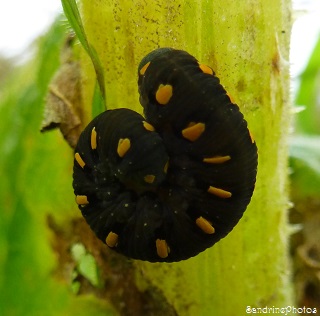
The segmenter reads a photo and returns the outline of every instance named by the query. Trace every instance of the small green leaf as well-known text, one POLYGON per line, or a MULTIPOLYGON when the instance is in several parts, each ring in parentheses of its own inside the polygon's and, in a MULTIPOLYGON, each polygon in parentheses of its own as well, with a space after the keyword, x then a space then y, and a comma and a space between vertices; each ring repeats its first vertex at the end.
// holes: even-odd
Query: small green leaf
MULTIPOLYGON (((100 286, 99 279, 99 272, 95 259, 91 254, 87 252, 83 244, 78 243, 74 245, 73 245, 71 249, 71 253, 74 260, 76 261, 77 267, 78 272, 88 280, 93 286, 98 287, 100 286)), ((75 283, 77 282, 73 282, 73 284, 75 283)))
POLYGON ((99 271, 95 259, 91 254, 87 253, 80 261, 78 267, 79 273, 81 273, 85 278, 89 280, 92 285, 98 288, 100 284, 99 279, 99 271))
POLYGON ((310 135, 305 135, 303 136, 297 136, 292 139, 291 142, 290 157, 298 159, 303 161, 306 166, 311 169, 320 177, 320 136, 310 135))
POLYGON ((291 141, 290 152, 290 164, 293 171, 291 176, 293 187, 301 191, 301 194, 314 195, 318 196, 319 192, 320 182, 320 136, 311 135, 295 136, 291 141))
POLYGON ((77 262, 78 262, 84 257, 86 253, 86 250, 83 244, 77 243, 78 244, 74 244, 71 248, 71 252, 73 259, 77 262))
POLYGON ((78 294, 80 289, 81 284, 79 283, 81 282, 75 281, 73 283, 72 281, 71 288, 71 289, 74 294, 78 294))

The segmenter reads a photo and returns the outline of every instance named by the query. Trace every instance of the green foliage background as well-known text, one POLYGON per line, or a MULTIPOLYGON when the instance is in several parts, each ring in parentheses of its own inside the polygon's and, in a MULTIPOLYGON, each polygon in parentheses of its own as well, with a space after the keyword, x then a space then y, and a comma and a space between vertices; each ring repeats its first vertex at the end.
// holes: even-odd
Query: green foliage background
POLYGON ((291 253, 293 254, 294 280, 296 290, 297 300, 301 305, 307 305, 315 307, 320 311, 320 293, 319 270, 320 264, 319 260, 320 256, 320 215, 320 197, 319 193, 320 183, 320 96, 319 88, 320 82, 320 33, 318 39, 306 67, 299 77, 299 87, 295 93, 295 131, 291 138, 290 154, 291 180, 291 198, 293 206, 290 213, 290 219, 293 224, 298 224, 298 230, 292 235, 291 244, 291 253))
POLYGON ((0 315, 87 315, 91 313, 95 315, 112 315, 112 311, 107 302, 95 299, 93 296, 75 297, 71 289, 71 280, 65 280, 52 277, 56 266, 57 259, 50 246, 51 235, 47 223, 47 214, 52 214, 63 222, 73 215, 72 210, 75 210, 71 178, 64 176, 72 173, 72 152, 59 133, 53 132, 44 135, 40 133, 40 126, 43 114, 43 105, 49 81, 59 65, 60 52, 67 30, 65 24, 59 19, 45 36, 37 41, 37 54, 28 64, 18 68, 7 79, 1 90, 0 115, 2 122, 0 126, 0 146, 1 150, 0 161, 1 174, 0 187, 0 199, 2 203, 0 218, 0 315))
POLYGON ((293 185, 292 188, 295 197, 299 199, 304 198, 311 199, 318 198, 320 185, 320 95, 320 34, 306 67, 299 77, 299 87, 295 96, 295 105, 298 113, 295 116, 295 132, 292 138, 290 151, 291 161, 291 165, 293 169, 292 176, 293 185))

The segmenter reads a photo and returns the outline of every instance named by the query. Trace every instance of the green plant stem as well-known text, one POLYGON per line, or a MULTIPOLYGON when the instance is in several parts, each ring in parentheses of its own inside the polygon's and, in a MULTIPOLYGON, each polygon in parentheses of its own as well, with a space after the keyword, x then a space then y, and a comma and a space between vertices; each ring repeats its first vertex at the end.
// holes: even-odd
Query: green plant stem
MULTIPOLYGON (((256 307, 274 306, 281 307, 293 303, 287 243, 289 235, 286 219, 288 206, 287 177, 288 135, 290 120, 289 79, 288 69, 291 5, 290 0, 246 0, 239 3, 233 0, 166 1, 158 0, 153 2, 120 0, 101 1, 81 0, 81 9, 85 28, 89 41, 96 49, 105 70, 105 83, 107 99, 107 108, 127 107, 141 112, 137 90, 137 66, 141 58, 150 51, 158 47, 168 46, 186 50, 214 68, 222 83, 243 112, 257 143, 259 154, 258 176, 254 196, 243 218, 231 234, 212 248, 192 259, 174 264, 155 264, 136 262, 137 284, 148 282, 162 291, 179 315, 244 315, 247 306, 256 307)), ((83 65, 85 79, 83 87, 85 107, 90 108, 93 91, 94 72, 84 56, 83 65)))

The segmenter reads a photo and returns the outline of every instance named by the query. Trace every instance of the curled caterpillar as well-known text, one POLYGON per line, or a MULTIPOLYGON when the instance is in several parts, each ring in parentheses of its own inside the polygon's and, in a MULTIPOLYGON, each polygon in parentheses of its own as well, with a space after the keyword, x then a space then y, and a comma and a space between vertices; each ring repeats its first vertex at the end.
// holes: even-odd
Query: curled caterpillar
POLYGON ((247 125, 237 105, 233 104, 211 68, 201 64, 192 56, 184 51, 167 48, 162 48, 149 53, 141 62, 138 68, 138 86, 145 117, 128 109, 119 109, 106 111, 92 120, 82 133, 75 150, 73 184, 77 204, 87 222, 98 237, 112 249, 128 257, 153 262, 173 262, 188 259, 210 247, 228 234, 238 222, 250 201, 254 188, 257 170, 257 147, 249 132, 247 125))

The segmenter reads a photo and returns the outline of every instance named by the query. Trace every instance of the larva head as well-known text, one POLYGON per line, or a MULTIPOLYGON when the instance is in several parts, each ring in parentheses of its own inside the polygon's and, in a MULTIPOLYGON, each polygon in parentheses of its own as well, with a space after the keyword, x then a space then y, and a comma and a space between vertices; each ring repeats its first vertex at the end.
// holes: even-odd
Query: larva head
POLYGON ((139 76, 143 76, 148 66, 152 61, 165 53, 172 51, 174 50, 171 48, 159 48, 155 50, 146 55, 141 61, 138 67, 138 72, 139 76))
POLYGON ((166 176, 166 172, 168 156, 162 139, 151 124, 145 121, 141 115, 129 109, 118 109, 104 112, 95 118, 85 129, 81 135, 76 150, 75 158, 77 168, 85 172, 92 172, 94 176, 103 178, 102 173, 108 172, 108 178, 121 183, 130 190, 140 193, 146 191, 154 191, 156 187, 162 183, 166 176))
POLYGON ((152 191, 163 182, 166 176, 166 167, 168 160, 168 155, 161 139, 157 133, 146 131, 130 139, 130 138, 119 139, 117 146, 117 153, 118 157, 117 162, 113 169, 115 170, 115 176, 128 188, 140 193, 146 191, 152 191))
POLYGON ((158 129, 164 126, 170 126, 173 121, 177 122, 177 117, 182 117, 186 110, 195 108, 182 106, 191 102, 198 103, 199 98, 192 94, 192 90, 197 86, 197 79, 190 89, 186 89, 190 81, 190 77, 189 72, 202 73, 199 67, 198 61, 192 56, 186 52, 181 50, 175 50, 168 48, 164 48, 155 50, 142 59, 138 69, 138 87, 140 96, 139 100, 143 108, 144 115, 149 122, 158 129), (176 104, 181 104, 181 106, 176 106, 176 104))

